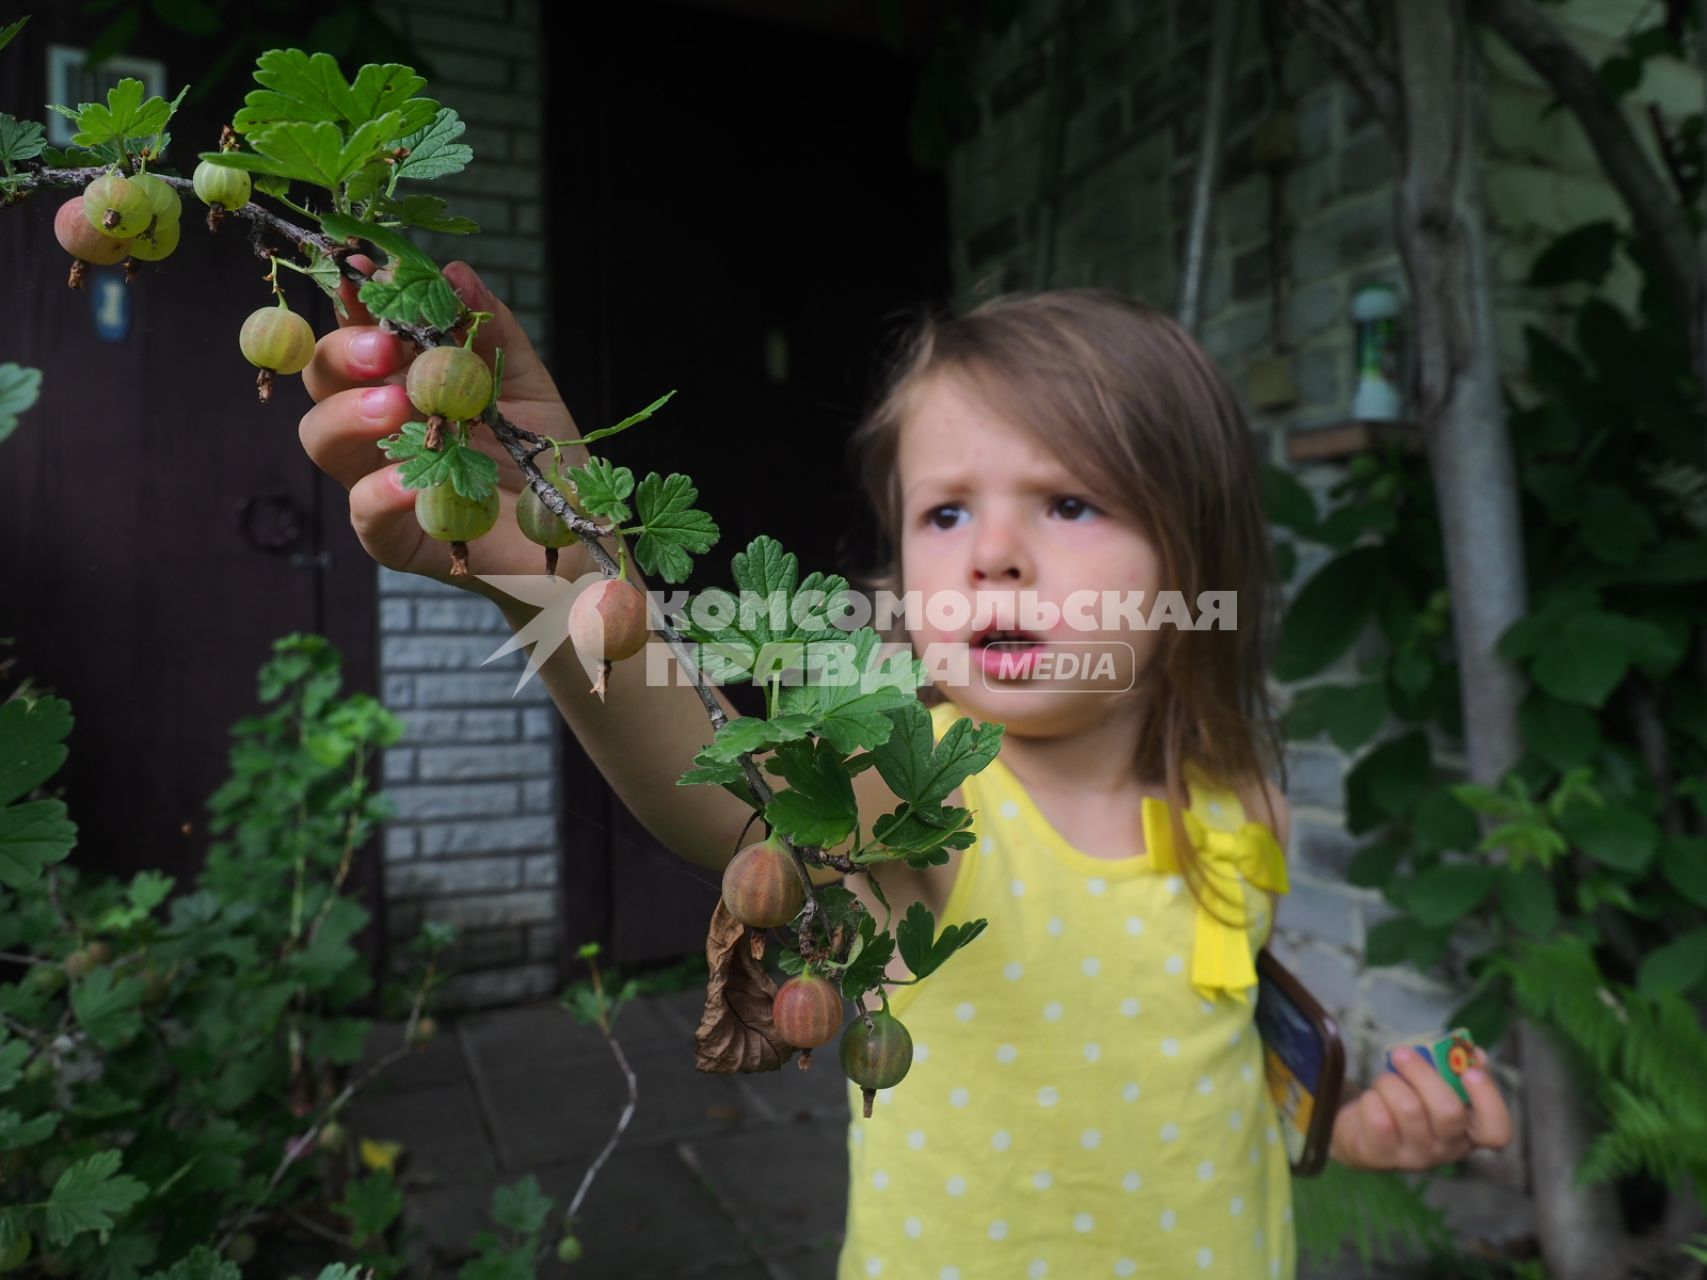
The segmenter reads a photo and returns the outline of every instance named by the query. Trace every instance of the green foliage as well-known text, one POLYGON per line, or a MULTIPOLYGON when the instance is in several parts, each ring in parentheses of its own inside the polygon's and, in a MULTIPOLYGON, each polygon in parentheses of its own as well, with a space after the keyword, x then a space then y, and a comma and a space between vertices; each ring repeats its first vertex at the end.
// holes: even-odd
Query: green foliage
POLYGON ((1568 342, 1534 328, 1525 333, 1534 403, 1508 405, 1531 606, 1499 639, 1498 652, 1530 685, 1519 710, 1524 756, 1494 787, 1467 783, 1435 759, 1435 744, 1463 738, 1439 517, 1425 461, 1394 448, 1353 458, 1323 513, 1295 480, 1271 474, 1268 511, 1293 543, 1324 546, 1330 559, 1305 582, 1281 627, 1279 673, 1301 681, 1325 675, 1372 626, 1385 645, 1346 676, 1299 687, 1284 722, 1291 737, 1325 737, 1360 757, 1346 777, 1347 828, 1367 838, 1348 873, 1355 884, 1378 889, 1399 912, 1369 931, 1368 961, 1435 968, 1462 942, 1475 992, 1454 1017, 1492 1047, 1518 1012, 1556 1028, 1576 1049, 1607 1126, 1581 1174, 1617 1178, 1639 1169, 1675 1183, 1701 1145, 1707 1090, 1699 1066, 1707 1041, 1693 1002, 1707 992, 1707 722, 1707 677, 1687 659, 1707 635, 1707 501, 1707 434, 1683 324, 1649 253, 1615 224, 1597 221, 1562 235, 1536 258, 1530 283, 1579 289, 1568 342), (1627 315, 1597 292, 1622 254, 1643 278, 1636 312, 1627 315))
POLYGON ((370 1023, 350 1008, 371 986, 366 963, 351 944, 367 913, 341 891, 358 851, 368 844, 386 810, 369 777, 375 751, 399 738, 401 723, 368 695, 341 695, 338 654, 319 636, 290 636, 278 642, 258 681, 264 710, 234 725, 230 778, 208 802, 215 842, 195 883, 174 895, 174 879, 148 870, 124 880, 84 875, 74 864, 75 831, 60 800, 40 794, 63 763, 72 719, 65 701, 19 690, 0 707, 0 831, 9 832, 0 861, 0 949, 28 960, 21 979, 0 985, 0 1173, 9 1191, 0 1215, 0 1244, 28 1233, 63 1272, 97 1280, 237 1275, 236 1267, 206 1245, 247 1215, 319 1196, 317 1166, 300 1158, 309 1120, 291 1112, 290 1099, 323 1097, 361 1055, 370 1023))
POLYGON ((1330 1162, 1317 1178, 1293 1181, 1295 1228, 1300 1260, 1312 1266, 1326 1266, 1337 1261, 1346 1244, 1352 1244, 1365 1268, 1379 1261, 1423 1253, 1440 1253, 1450 1248, 1450 1235, 1443 1214, 1424 1199, 1426 1180, 1413 1181, 1397 1173, 1365 1171, 1330 1162))
MULTIPOLYGON (((33 406, 39 397, 42 375, 40 370, 6 362, 0 364, 0 441, 4 441, 15 431, 21 414, 33 406)), ((4 120, 0 120, 0 150, 3 150, 6 136, 4 120)))
POLYGON ((127 167, 134 156, 153 161, 163 156, 171 137, 165 130, 188 90, 188 85, 171 101, 157 96, 147 96, 143 82, 126 76, 108 92, 106 103, 83 103, 74 109, 51 103, 49 109, 72 120, 77 128, 71 143, 83 151, 79 163, 124 163, 127 167))
POLYGON ((401 478, 406 488, 424 489, 449 481, 459 495, 474 500, 483 500, 497 484, 499 469, 495 458, 457 439, 444 439, 438 449, 429 448, 426 441, 428 423, 411 422, 404 425, 401 432, 381 439, 379 445, 393 461, 402 461, 401 478))

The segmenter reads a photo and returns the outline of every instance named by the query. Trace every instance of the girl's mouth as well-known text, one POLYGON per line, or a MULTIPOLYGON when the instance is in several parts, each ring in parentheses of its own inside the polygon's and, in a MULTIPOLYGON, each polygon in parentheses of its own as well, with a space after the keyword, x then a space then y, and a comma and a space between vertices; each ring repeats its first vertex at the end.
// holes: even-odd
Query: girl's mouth
POLYGON ((1001 678, 1028 678, 1033 672, 1039 655, 1048 648, 1047 642, 1024 632, 998 629, 986 629, 975 634, 969 644, 974 662, 986 675, 1001 678))

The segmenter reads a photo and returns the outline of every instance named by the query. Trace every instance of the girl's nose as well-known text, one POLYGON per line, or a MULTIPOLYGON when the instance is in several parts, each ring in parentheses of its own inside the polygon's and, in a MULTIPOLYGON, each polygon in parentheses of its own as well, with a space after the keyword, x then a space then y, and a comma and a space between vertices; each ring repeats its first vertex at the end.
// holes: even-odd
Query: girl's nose
POLYGON ((1031 555, 1023 540, 1010 531, 995 523, 985 523, 972 550, 971 575, 975 584, 990 580, 1029 581, 1032 574, 1031 555))

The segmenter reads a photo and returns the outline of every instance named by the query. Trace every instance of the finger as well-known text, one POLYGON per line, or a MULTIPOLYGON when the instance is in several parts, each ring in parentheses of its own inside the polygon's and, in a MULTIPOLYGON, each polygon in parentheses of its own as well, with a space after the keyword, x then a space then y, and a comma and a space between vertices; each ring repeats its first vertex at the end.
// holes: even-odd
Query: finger
POLYGON ((1420 1097, 1426 1112, 1429 1124, 1435 1137, 1448 1146, 1461 1147, 1469 1126, 1468 1108, 1432 1065, 1416 1052, 1407 1050, 1393 1054, 1394 1064, 1404 1079, 1410 1083, 1420 1097))
POLYGON ((1354 1105, 1356 1112, 1356 1124, 1353 1144, 1354 1154, 1365 1167, 1376 1168, 1390 1167, 1397 1161, 1402 1141, 1400 1124, 1376 1088, 1372 1087, 1361 1094, 1354 1105))
POLYGON ((1503 1148, 1512 1140, 1513 1124, 1509 1109, 1501 1092, 1488 1071, 1481 1065, 1465 1073, 1463 1078, 1471 1099, 1468 1136, 1476 1145, 1494 1148, 1503 1148))
POLYGON ((349 493, 351 524, 364 548, 377 563, 396 570, 416 573, 435 572, 447 574, 451 565, 449 545, 432 543, 414 516, 416 491, 404 488, 400 479, 401 463, 378 468, 358 480, 349 493), (416 563, 423 555, 423 543, 440 548, 442 565, 416 563))
POLYGON ((496 348, 504 348, 506 362, 502 395, 505 400, 555 400, 559 397, 554 381, 538 355, 531 341, 507 305, 490 292, 474 269, 464 262, 456 261, 444 267, 444 273, 463 302, 472 309, 491 313, 493 318, 482 323, 474 341, 474 350, 492 365, 496 348))
POLYGON ((1424 1104, 1411 1084, 1401 1076, 1385 1071, 1378 1078, 1374 1087, 1394 1118, 1402 1144, 1409 1149, 1425 1149, 1433 1145, 1434 1136, 1424 1104))
POLYGON ((316 402, 356 386, 370 386, 389 378, 401 383, 406 357, 402 340, 375 326, 341 327, 324 335, 317 341, 314 356, 302 374, 305 389, 316 402))
POLYGON ((300 421, 298 434, 304 448, 315 465, 350 491, 365 477, 388 464, 377 442, 417 416, 403 386, 387 384, 376 387, 359 387, 337 392, 319 401, 300 421))

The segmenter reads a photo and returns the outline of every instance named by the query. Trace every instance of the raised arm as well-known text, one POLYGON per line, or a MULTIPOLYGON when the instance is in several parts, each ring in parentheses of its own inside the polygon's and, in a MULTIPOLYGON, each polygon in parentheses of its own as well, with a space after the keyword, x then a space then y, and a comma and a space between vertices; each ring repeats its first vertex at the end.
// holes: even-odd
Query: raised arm
MULTIPOLYGON (((302 419, 299 436, 313 462, 348 490, 352 525, 371 558, 392 570, 431 577, 492 599, 513 629, 522 627, 538 612, 473 575, 537 575, 544 572, 543 550, 520 535, 513 513, 524 480, 509 454, 482 429, 472 442, 498 461, 501 510, 497 526, 472 546, 472 575, 452 577, 449 546, 426 536, 415 518, 415 491, 403 489, 377 441, 418 418, 403 387, 411 349, 377 326, 347 281, 343 288, 350 315, 321 339, 303 380, 316 405, 302 419)), ((572 646, 564 643, 539 671, 564 720, 616 793, 652 834, 680 857, 718 871, 726 864, 751 809, 720 787, 676 785, 713 732, 706 708, 693 688, 676 682, 673 656, 670 681, 648 688, 641 656, 613 665, 604 701, 590 693, 591 682, 572 646)), ((466 304, 496 317, 480 329, 474 349, 490 362, 496 346, 507 352, 500 409, 511 422, 559 440, 580 434, 549 373, 505 304, 488 293, 467 264, 454 263, 445 270, 466 304)), ((557 574, 569 580, 596 568, 591 552, 578 539, 562 552, 557 574)), ((564 450, 565 468, 586 463, 587 449, 579 446, 564 450)), ((629 579, 643 592, 648 587, 629 556, 629 579)), ((737 714, 715 686, 713 692, 731 719, 737 714)))

